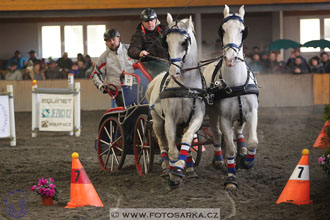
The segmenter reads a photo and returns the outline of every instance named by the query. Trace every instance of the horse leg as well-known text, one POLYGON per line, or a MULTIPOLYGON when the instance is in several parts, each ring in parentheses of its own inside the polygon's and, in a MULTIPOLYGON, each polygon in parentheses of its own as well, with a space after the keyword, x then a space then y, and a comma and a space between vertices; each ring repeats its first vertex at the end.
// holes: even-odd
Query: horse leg
POLYGON ((175 188, 179 187, 181 185, 183 177, 184 177, 184 163, 182 167, 177 164, 178 160, 178 150, 176 144, 176 126, 173 120, 168 117, 167 116, 167 120, 165 122, 165 132, 167 139, 169 149, 168 153, 169 159, 169 177, 170 175, 169 183, 170 187, 175 188))
POLYGON ((212 164, 215 169, 221 170, 224 172, 226 172, 226 167, 223 158, 223 154, 221 146, 221 141, 222 135, 220 129, 220 123, 219 118, 220 118, 215 108, 211 108, 211 106, 208 111, 208 113, 210 120, 212 117, 212 123, 211 120, 209 126, 212 136, 213 136, 214 154, 213 161, 212 159, 212 164))
POLYGON ((249 129, 249 135, 248 140, 247 153, 244 158, 241 159, 240 163, 243 169, 250 169, 254 164, 256 153, 256 149, 258 144, 257 131, 257 120, 258 122, 257 110, 253 110, 250 114, 249 116, 250 116, 247 120, 248 125, 249 129))
POLYGON ((198 178, 198 176, 194 169, 194 162, 192 157, 192 153, 190 149, 188 152, 188 154, 186 162, 186 178, 198 178))
POLYGON ((243 131, 245 124, 244 122, 240 127, 240 125, 238 121, 235 121, 234 124, 234 129, 237 145, 237 151, 239 156, 245 156, 247 153, 247 146, 243 133, 243 131))
POLYGON ((161 159, 160 161, 162 169, 162 172, 161 177, 168 176, 169 173, 168 170, 169 165, 168 152, 167 142, 164 130, 164 122, 158 115, 158 114, 151 112, 153 120, 153 129, 156 135, 161 154, 161 159))
POLYGON ((236 148, 234 144, 233 137, 233 132, 232 125, 231 121, 227 119, 223 116, 221 119, 221 131, 223 132, 224 138, 226 145, 226 150, 227 170, 227 174, 228 176, 224 184, 226 189, 227 190, 234 191, 237 189, 238 185, 236 181, 236 171, 235 162, 236 148))

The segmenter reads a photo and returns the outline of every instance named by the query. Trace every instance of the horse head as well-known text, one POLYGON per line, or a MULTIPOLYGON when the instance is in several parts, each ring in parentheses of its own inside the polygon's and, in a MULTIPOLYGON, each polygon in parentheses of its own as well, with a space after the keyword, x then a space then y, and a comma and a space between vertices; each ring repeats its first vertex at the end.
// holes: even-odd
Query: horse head
POLYGON ((167 45, 171 65, 169 69, 169 74, 175 77, 180 77, 184 63, 186 62, 187 55, 192 52, 191 48, 194 44, 196 47, 196 42, 193 31, 194 31, 194 28, 191 15, 188 19, 177 20, 173 21, 172 15, 168 13, 167 16, 168 27, 169 27, 165 40, 165 44, 167 45))
POLYGON ((245 15, 244 5, 241 6, 238 14, 230 14, 229 8, 226 4, 223 13, 224 19, 222 24, 219 29, 219 36, 222 41, 223 47, 223 55, 225 60, 226 66, 231 67, 234 65, 234 61, 238 58, 242 58, 243 54, 242 47, 244 38, 247 36, 247 29, 244 25, 244 13, 245 15))

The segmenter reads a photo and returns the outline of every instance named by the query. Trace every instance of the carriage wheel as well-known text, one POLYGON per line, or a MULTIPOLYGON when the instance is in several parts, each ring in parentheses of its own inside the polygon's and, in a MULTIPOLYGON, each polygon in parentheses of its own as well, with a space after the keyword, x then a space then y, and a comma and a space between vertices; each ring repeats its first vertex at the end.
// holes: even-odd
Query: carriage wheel
POLYGON ((192 145, 190 149, 191 150, 194 163, 194 167, 197 167, 199 164, 202 156, 202 152, 203 148, 202 145, 194 145, 195 142, 202 142, 203 140, 203 139, 199 133, 199 130, 196 134, 196 136, 194 137, 192 145))
POLYGON ((97 142, 97 150, 98 158, 102 168, 105 170, 109 170, 113 172, 122 168, 126 155, 125 145, 125 141, 123 129, 116 117, 110 117, 105 119, 100 128, 97 142))
POLYGON ((148 121, 147 117, 148 116, 143 114, 138 117, 136 123, 134 133, 134 154, 136 163, 136 167, 138 172, 141 176, 148 174, 147 173, 151 171, 154 157, 152 137, 151 132, 151 128, 149 124, 148 126, 148 121))

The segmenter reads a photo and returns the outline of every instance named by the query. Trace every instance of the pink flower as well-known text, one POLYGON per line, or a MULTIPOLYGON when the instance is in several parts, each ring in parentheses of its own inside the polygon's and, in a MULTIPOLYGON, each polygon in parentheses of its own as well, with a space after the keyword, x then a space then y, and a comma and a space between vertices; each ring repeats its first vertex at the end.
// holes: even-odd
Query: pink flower
POLYGON ((34 186, 31 186, 31 190, 34 191, 36 191, 34 190, 38 187, 36 185, 32 185, 34 186))
POLYGON ((321 157, 319 157, 317 161, 318 161, 318 164, 324 164, 325 163, 325 159, 322 155, 321 157))
POLYGON ((54 179, 50 178, 49 179, 50 181, 54 183, 55 182, 54 179))
POLYGON ((49 186, 51 189, 55 188, 55 185, 53 184, 49 184, 49 186))

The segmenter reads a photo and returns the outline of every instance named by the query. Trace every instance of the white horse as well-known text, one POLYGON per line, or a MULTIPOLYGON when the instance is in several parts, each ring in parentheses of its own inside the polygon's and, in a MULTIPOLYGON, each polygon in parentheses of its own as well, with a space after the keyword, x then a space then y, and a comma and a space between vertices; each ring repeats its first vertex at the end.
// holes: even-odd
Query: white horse
POLYGON ((153 129, 157 137, 159 146, 161 151, 163 172, 167 175, 169 170, 170 179, 169 183, 171 187, 175 187, 179 186, 184 176, 184 167, 187 174, 194 174, 193 163, 190 150, 193 136, 200 127, 202 123, 205 112, 205 103, 203 99, 206 94, 206 85, 203 85, 202 75, 196 67, 198 63, 197 58, 197 45, 194 33, 194 28, 192 18, 173 21, 172 17, 168 12, 167 19, 169 29, 164 43, 167 44, 171 63, 168 74, 164 73, 160 74, 152 80, 148 87, 146 97, 150 104, 151 113, 153 121, 153 129), (177 131, 179 126, 184 126, 184 133, 181 140, 181 147, 179 153, 176 143, 176 135, 180 136, 177 131))
POLYGON ((233 138, 235 134, 237 141, 237 147, 239 152, 237 160, 239 167, 247 169, 252 167, 255 159, 256 149, 258 144, 257 133, 258 109, 258 89, 254 75, 249 69, 244 59, 243 50, 243 41, 247 34, 247 30, 244 25, 244 15, 245 13, 244 6, 241 6, 238 14, 229 14, 229 7, 225 4, 224 13, 224 20, 219 29, 219 35, 223 44, 223 59, 207 66, 203 72, 208 88, 209 94, 214 94, 214 104, 207 107, 207 113, 210 118, 210 129, 213 135, 215 151, 214 154, 213 165, 218 168, 225 166, 222 154, 221 143, 221 132, 223 132, 226 149, 226 164, 228 176, 225 182, 226 189, 233 190, 237 189, 235 159, 237 151, 233 138), (248 144, 246 145, 242 132, 246 122, 248 126, 248 144))

